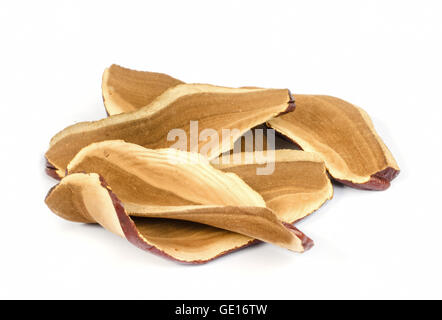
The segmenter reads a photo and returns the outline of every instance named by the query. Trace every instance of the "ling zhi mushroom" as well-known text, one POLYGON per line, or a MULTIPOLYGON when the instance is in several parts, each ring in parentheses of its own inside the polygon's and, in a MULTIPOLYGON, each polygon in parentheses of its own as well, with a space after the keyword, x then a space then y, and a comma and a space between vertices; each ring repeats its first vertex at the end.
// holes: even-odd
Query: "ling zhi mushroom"
MULTIPOLYGON (((295 111, 267 120, 267 125, 298 146, 303 150, 316 153, 323 159, 330 174, 334 179, 347 185, 361 189, 374 190, 385 190, 390 186, 390 182, 399 174, 400 170, 392 154, 377 133, 369 116, 363 109, 338 98, 320 95, 301 95, 293 94, 296 107, 295 111)), ((106 69, 103 75, 102 90, 106 109, 109 114, 115 114, 133 111, 147 105, 154 99, 156 94, 183 82, 164 74, 131 70, 115 65, 106 69)))
MULTIPOLYGON (((167 139, 169 132, 174 129, 182 129, 186 135, 191 136, 190 127, 191 121, 198 121, 198 130, 197 135, 206 128, 212 130, 225 140, 220 142, 217 147, 211 148, 208 157, 213 158, 233 147, 233 143, 247 130, 285 112, 293 110, 293 102, 289 91, 285 89, 240 89, 220 87, 209 85, 198 85, 180 84, 165 91, 148 105, 132 112, 115 115, 98 121, 78 123, 63 130, 53 137, 46 155, 48 163, 48 170, 52 170, 53 174, 60 177, 64 176, 66 167, 70 160, 83 148, 94 142, 119 139, 153 149, 171 147, 175 142, 167 139), (225 137, 221 131, 235 128, 230 136, 225 137)), ((198 152, 202 146, 207 144, 203 141, 199 141, 193 146, 189 144, 188 151, 198 152)))
POLYGON ((278 245, 300 253, 312 246, 312 241, 301 232, 289 224, 282 221, 271 209, 267 208, 264 199, 235 174, 223 172, 211 166, 207 159, 197 154, 171 149, 150 150, 140 146, 119 141, 105 141, 90 145, 78 153, 68 166, 68 175, 47 195, 46 203, 58 215, 71 221, 101 224, 105 228, 125 238, 142 249, 156 252, 182 262, 195 263, 206 262, 217 257, 253 243, 256 239, 278 245))
POLYGON ((204 84, 188 84, 163 73, 135 71, 112 64, 103 74, 102 95, 108 117, 98 121, 78 123, 63 130, 53 137, 46 155, 48 174, 61 181, 48 192, 46 203, 55 214, 70 221, 82 223, 97 223, 142 249, 180 262, 196 264, 210 261, 226 254, 259 242, 265 242, 301 253, 313 247, 313 241, 292 225, 318 209, 333 196, 333 187, 329 177, 353 187, 371 190, 385 190, 400 171, 391 153, 376 132, 372 121, 364 110, 338 98, 318 95, 292 95, 288 89, 267 89, 254 87, 230 88, 204 84), (303 150, 275 149, 273 144, 261 141, 260 148, 247 148, 244 143, 247 132, 251 132, 250 139, 256 143, 257 126, 272 128, 288 140, 290 149, 296 146, 303 150), (209 130, 222 140, 214 145, 207 149, 207 139, 197 139, 178 151, 168 134, 176 128, 187 135, 200 134, 209 130), (264 163, 275 168, 268 174, 258 174, 264 163), (231 130, 230 135, 224 136, 224 130, 231 130), (199 123, 196 129, 192 127, 192 122, 199 123))

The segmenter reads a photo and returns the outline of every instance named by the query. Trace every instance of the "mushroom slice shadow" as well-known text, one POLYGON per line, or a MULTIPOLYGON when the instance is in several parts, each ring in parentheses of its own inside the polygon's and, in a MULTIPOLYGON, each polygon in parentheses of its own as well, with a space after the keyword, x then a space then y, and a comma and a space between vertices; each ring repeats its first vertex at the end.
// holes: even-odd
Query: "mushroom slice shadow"
POLYGON ((202 263, 251 244, 256 241, 248 235, 258 236, 263 240, 297 251, 301 252, 311 247, 312 241, 306 237, 298 230, 291 226, 287 226, 278 221, 270 210, 263 208, 212 207, 208 206, 202 207, 195 206, 178 209, 154 210, 154 213, 144 210, 141 217, 131 218, 116 195, 98 174, 91 174, 80 173, 69 175, 62 179, 60 183, 51 190, 46 198, 46 203, 52 211, 61 217, 71 221, 87 223, 98 223, 108 230, 122 237, 126 238, 133 244, 142 249, 179 261, 189 263, 202 263), (246 232, 248 236, 208 225, 208 223, 246 232), (255 215, 260 221, 257 228, 246 225, 253 220, 255 215), (205 224, 197 223, 193 221, 207 223, 205 224))
POLYGON ((400 170, 393 156, 377 133, 371 120, 367 113, 362 109, 343 100, 331 96, 313 95, 294 95, 296 103, 296 111, 270 120, 266 123, 305 151, 317 153, 323 159, 330 174, 334 179, 352 187, 371 190, 385 190, 390 186, 390 182, 398 175, 400 170))

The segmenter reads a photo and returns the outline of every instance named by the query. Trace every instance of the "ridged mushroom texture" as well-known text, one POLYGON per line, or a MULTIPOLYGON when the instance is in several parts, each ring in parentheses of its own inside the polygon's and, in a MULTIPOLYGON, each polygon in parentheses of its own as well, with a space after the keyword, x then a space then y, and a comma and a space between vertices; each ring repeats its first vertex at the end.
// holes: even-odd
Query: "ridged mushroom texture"
MULTIPOLYGON (((390 186, 390 182, 399 174, 400 170, 394 158, 389 150, 375 130, 373 123, 366 111, 341 99, 329 96, 319 95, 304 95, 298 94, 292 96, 298 110, 271 119, 266 123, 271 127, 304 150, 317 153, 325 161, 328 171, 334 179, 354 188, 373 190, 385 190, 390 186)), ((150 103, 154 97, 167 87, 171 88, 183 82, 166 75, 148 72, 136 71, 114 65, 104 71, 102 88, 104 96, 117 95, 119 99, 104 103, 109 114, 113 114, 113 110, 118 110, 118 113, 129 112, 140 108, 150 103)), ((243 87, 250 89, 257 87, 243 87)))
POLYGON ((112 65, 103 72, 102 83, 102 89, 103 101, 108 115, 114 115, 122 113, 134 111, 149 104, 165 91, 179 84, 183 84, 183 82, 168 75, 161 73, 131 70, 117 65, 112 65))
POLYGON ((293 223, 309 215, 321 207, 325 202, 333 197, 333 188, 321 157, 313 153, 294 150, 275 150, 272 158, 266 155, 264 159, 260 159, 259 153, 249 152, 234 154, 230 154, 228 161, 219 160, 214 166, 222 171, 234 173, 244 180, 248 185, 262 196, 268 208, 272 209, 281 221, 293 223), (271 174, 262 174, 264 169, 271 170, 271 174))
POLYGON ((124 204, 106 183, 104 179, 95 173, 77 173, 68 175, 47 194, 46 202, 50 209, 59 216, 70 221, 86 223, 98 223, 108 230, 126 239, 139 248, 179 261, 189 263, 202 263, 251 244, 259 240, 269 242, 296 252, 302 252, 312 246, 312 241, 301 232, 294 227, 280 222, 271 210, 264 207, 238 206, 180 206, 170 207, 137 205, 138 212, 132 215, 124 208, 124 204))
POLYGON ((196 264, 203 263, 261 241, 297 252, 303 252, 312 247, 313 241, 292 225, 317 210, 333 197, 332 178, 349 186, 370 190, 386 190, 400 171, 395 159, 376 131, 372 121, 364 110, 339 98, 319 95, 292 95, 288 89, 267 89, 255 87, 230 88, 205 84, 188 84, 166 74, 131 70, 115 65, 105 69, 102 80, 102 94, 108 117, 98 121, 77 123, 61 131, 52 138, 46 154, 46 173, 61 181, 47 194, 46 203, 53 212, 66 220, 82 223, 96 223, 140 248, 180 262, 196 264), (275 139, 275 131, 287 140, 275 139), (297 146, 303 150, 293 150, 297 146))
POLYGON ((329 172, 333 178, 345 184, 362 189, 377 190, 385 190, 390 186, 390 182, 399 174, 399 168, 391 153, 377 133, 369 116, 364 110, 343 100, 334 97, 317 95, 295 95, 296 109, 293 113, 269 120, 268 125, 301 147, 305 151, 317 153, 324 161, 329 172))
POLYGON ((80 150, 92 143, 108 140, 115 140, 119 139, 153 149, 174 147, 179 139, 173 133, 180 133, 185 141, 183 149, 194 152, 203 152, 210 159, 232 148, 235 141, 247 130, 280 114, 291 111, 293 107, 292 97, 287 89, 238 89, 204 85, 180 84, 167 90, 159 96, 150 104, 135 111, 112 116, 99 121, 79 123, 65 129, 52 138, 46 156, 49 165, 47 170, 53 170, 59 178, 64 176, 67 165, 80 150))

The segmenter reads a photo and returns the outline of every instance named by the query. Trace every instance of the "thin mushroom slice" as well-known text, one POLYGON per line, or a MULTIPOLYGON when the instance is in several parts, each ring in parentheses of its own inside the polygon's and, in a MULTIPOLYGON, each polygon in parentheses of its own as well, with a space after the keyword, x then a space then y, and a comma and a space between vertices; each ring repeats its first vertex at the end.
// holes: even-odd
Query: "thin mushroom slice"
POLYGON ((167 207, 148 207, 138 206, 126 211, 132 216, 150 218, 158 218, 188 221, 203 224, 248 236, 266 242, 271 243, 296 252, 305 252, 306 246, 310 247, 309 240, 303 235, 293 230, 296 230, 290 224, 282 223, 270 209, 261 207, 210 206, 195 205, 197 206, 167 207))
POLYGON ((116 65, 112 65, 104 71, 102 82, 102 93, 105 106, 108 115, 112 115, 134 111, 149 104, 166 90, 184 82, 162 73, 138 71, 133 70, 116 65))
POLYGON ((235 174, 223 172, 212 167, 208 160, 199 154, 186 152, 173 149, 163 149, 151 150, 134 144, 118 141, 108 141, 92 144, 79 152, 68 166, 68 173, 97 173, 106 180, 127 208, 132 205, 157 206, 176 206, 200 204, 205 205, 220 205, 266 207, 265 202, 262 197, 235 174))
POLYGON ((231 154, 223 164, 221 160, 214 166, 223 171, 236 174, 263 197, 268 208, 272 209, 280 220, 288 223, 292 223, 301 219, 320 208, 325 202, 333 197, 333 188, 321 157, 313 153, 294 150, 270 150, 263 153, 264 157, 260 160, 259 153, 245 153, 231 154), (270 156, 269 152, 275 152, 270 156))
POLYGON ((322 157, 331 176, 342 183, 361 189, 376 190, 385 190, 390 186, 390 182, 399 174, 399 168, 391 153, 376 132, 369 116, 363 109, 335 97, 316 95, 295 95, 296 108, 294 112, 269 120, 268 125, 298 145, 304 150, 317 153, 322 157))
POLYGON ((211 159, 226 151, 232 149, 234 141, 249 129, 270 119, 280 114, 291 111, 294 107, 291 95, 287 89, 237 89, 205 85, 196 85, 181 84, 167 90, 149 105, 136 111, 112 116, 99 121, 78 123, 65 129, 52 138, 46 157, 50 165, 55 168, 57 173, 60 177, 64 176, 67 165, 80 150, 92 143, 108 140, 123 140, 153 149, 175 147, 179 144, 179 148, 189 151, 202 153, 211 159))
POLYGON ((61 182, 50 191, 46 199, 47 206, 55 213, 61 217, 74 222, 93 223, 98 223, 108 230, 126 239, 139 248, 159 254, 179 261, 191 263, 200 263, 208 261, 242 247, 252 244, 254 240, 248 236, 203 224, 186 221, 195 220, 221 225, 253 235, 290 249, 301 252, 311 247, 312 242, 295 228, 282 225, 270 211, 264 208, 206 207, 188 207, 183 210, 166 211, 149 214, 146 210, 143 217, 130 218, 120 201, 98 174, 89 174, 79 173, 66 176, 61 182), (257 227, 249 227, 250 220, 257 220, 257 227))
MULTIPOLYGON (((123 67, 114 64, 104 70, 102 78, 102 95, 106 111, 109 116, 134 111, 139 109, 148 105, 164 92, 168 89, 176 86, 185 82, 172 77, 166 74, 146 71, 139 71, 123 67)), ((259 87, 248 86, 240 88, 247 89, 263 89, 259 87)))

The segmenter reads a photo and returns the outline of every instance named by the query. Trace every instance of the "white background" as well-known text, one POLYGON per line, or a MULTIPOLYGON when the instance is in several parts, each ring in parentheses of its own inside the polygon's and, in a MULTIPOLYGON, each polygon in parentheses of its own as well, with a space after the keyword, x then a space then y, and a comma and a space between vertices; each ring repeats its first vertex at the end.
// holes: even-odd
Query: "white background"
POLYGON ((0 5, 0 163, 1 167, 0 258, 0 298, 142 298, 151 299, 236 298, 289 299, 332 298, 442 298, 442 235, 442 173, 441 129, 442 109, 442 7, 440 1, 232 1, 120 1, 2 1, 0 5), (317 93, 334 95, 360 105, 370 113, 378 131, 395 156, 403 172, 386 192, 369 192, 336 185, 334 199, 297 226, 317 242, 313 250, 301 255, 265 244, 235 253, 202 266, 184 266, 144 252, 99 227, 70 223, 53 215, 42 201, 55 181, 45 176, 43 156, 51 137, 66 126, 79 121, 100 119, 105 116, 101 98, 101 73, 112 62, 142 70, 165 72, 185 81, 237 86, 288 87, 295 93, 317 93))

